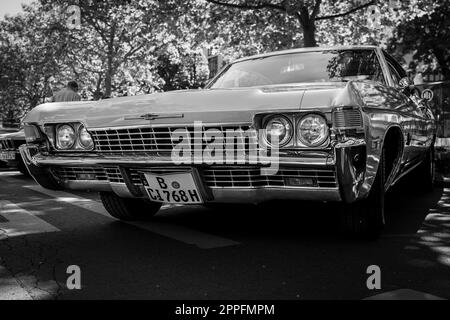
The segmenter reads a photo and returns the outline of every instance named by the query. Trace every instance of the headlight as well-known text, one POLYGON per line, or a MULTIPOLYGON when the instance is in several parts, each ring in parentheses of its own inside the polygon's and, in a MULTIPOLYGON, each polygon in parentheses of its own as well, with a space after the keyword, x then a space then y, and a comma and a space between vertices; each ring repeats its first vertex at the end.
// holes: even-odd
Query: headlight
POLYGON ((303 144, 307 146, 312 147, 320 146, 328 137, 328 126, 325 119, 319 115, 311 114, 313 115, 308 115, 300 119, 297 126, 297 137, 299 141, 303 144))
POLYGON ((94 145, 92 137, 89 132, 88 132, 84 126, 80 126, 79 131, 79 142, 82 147, 86 149, 92 149, 94 145))
POLYGON ((291 139, 293 135, 292 125, 290 121, 286 117, 282 116, 274 116, 267 121, 265 125, 266 135, 266 139, 269 144, 272 144, 272 142, 277 141, 279 146, 283 146, 287 144, 291 139))
POLYGON ((72 126, 68 125, 62 125, 57 128, 56 133, 56 145, 58 149, 65 150, 72 148, 75 143, 76 139, 75 131, 72 126))

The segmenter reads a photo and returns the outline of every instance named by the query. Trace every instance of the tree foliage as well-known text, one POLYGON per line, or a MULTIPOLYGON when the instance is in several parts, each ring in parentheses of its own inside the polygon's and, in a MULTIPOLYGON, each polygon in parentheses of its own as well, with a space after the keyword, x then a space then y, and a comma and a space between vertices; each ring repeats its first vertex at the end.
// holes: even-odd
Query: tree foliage
POLYGON ((290 32, 297 30, 302 32, 303 37, 298 39, 296 47, 311 47, 317 45, 316 33, 317 29, 317 24, 321 21, 327 21, 345 17, 363 10, 375 4, 376 0, 356 1, 347 1, 331 0, 327 1, 321 0, 260 0, 256 1, 232 0, 206 0, 209 2, 216 5, 243 11, 259 11, 263 10, 271 12, 275 16, 284 17, 293 22, 293 27, 290 32))
POLYGON ((445 73, 448 68, 448 9, 445 5, 446 0, 440 0, 441 5, 434 5, 425 0, 396 1, 399 5, 393 10, 390 0, 225 0, 37 0, 20 14, 0 20, 0 115, 15 118, 42 102, 70 80, 78 80, 83 99, 99 99, 104 97, 131 95, 179 89, 197 88, 203 85, 209 77, 208 63, 203 52, 207 49, 214 54, 220 53, 227 62, 246 55, 312 45, 386 44, 395 30, 395 36, 390 48, 401 54, 414 47, 416 57, 426 61, 437 60, 445 73), (369 11, 376 2, 377 10, 375 15, 369 11), (79 8, 80 20, 76 19, 75 8, 79 8))
POLYGON ((45 17, 41 16, 37 5, 25 7, 24 14, 6 18, 0 22, 0 74, 1 78, 0 95, 0 112, 10 118, 17 118, 24 112, 43 102, 50 88, 50 84, 54 75, 63 73, 66 63, 67 54, 65 40, 65 33, 54 25, 45 21, 45 17))
POLYGON ((414 69, 419 63, 423 63, 428 70, 436 70, 442 72, 445 80, 450 80, 450 10, 448 0, 439 0, 416 8, 416 14, 401 23, 396 30, 395 35, 390 42, 389 46, 391 51, 395 52, 396 55, 401 58, 409 53, 413 54, 414 59, 410 67, 414 69))

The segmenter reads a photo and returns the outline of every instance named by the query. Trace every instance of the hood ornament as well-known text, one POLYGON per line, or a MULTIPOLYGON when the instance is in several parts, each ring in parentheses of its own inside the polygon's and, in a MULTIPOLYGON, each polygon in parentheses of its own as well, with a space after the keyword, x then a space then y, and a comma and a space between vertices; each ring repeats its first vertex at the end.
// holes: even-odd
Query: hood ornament
POLYGON ((124 120, 152 120, 161 119, 180 118, 184 118, 184 114, 160 114, 152 113, 149 113, 138 116, 126 117, 125 116, 124 120))

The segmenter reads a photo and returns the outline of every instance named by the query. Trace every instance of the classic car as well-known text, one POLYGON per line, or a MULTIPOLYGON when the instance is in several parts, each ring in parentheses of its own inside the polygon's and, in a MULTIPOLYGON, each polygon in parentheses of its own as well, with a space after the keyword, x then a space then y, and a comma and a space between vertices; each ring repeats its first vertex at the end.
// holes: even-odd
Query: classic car
POLYGON ((20 146, 26 143, 24 129, 19 131, 0 135, 0 161, 6 162, 6 166, 18 169, 22 174, 28 175, 28 172, 20 154, 19 149, 20 146))
POLYGON ((306 200, 335 202, 345 231, 361 237, 376 238, 385 224, 384 209, 384 194, 402 177, 415 169, 419 188, 432 189, 434 176, 433 146, 436 128, 434 117, 426 102, 417 96, 417 91, 398 62, 382 49, 374 46, 348 46, 344 47, 296 49, 243 58, 228 65, 201 90, 186 90, 112 99, 94 102, 57 103, 40 105, 29 113, 24 120, 27 145, 19 148, 30 173, 41 186, 52 189, 87 190, 98 191, 105 208, 112 216, 122 220, 148 219, 159 211, 162 203, 195 204, 258 203, 274 200, 306 200))

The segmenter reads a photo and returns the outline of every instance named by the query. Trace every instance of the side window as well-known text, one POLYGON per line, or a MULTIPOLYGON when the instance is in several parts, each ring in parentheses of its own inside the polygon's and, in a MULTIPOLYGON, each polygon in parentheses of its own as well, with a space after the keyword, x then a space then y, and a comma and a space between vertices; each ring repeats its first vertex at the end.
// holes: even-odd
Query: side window
POLYGON ((399 82, 401 78, 407 77, 407 73, 405 71, 397 61, 390 55, 387 52, 383 51, 383 54, 388 64, 390 70, 391 76, 395 84, 398 85, 399 82))
POLYGON ((399 83, 401 79, 401 77, 396 69, 392 66, 390 62, 388 62, 388 65, 391 76, 393 81, 396 86, 399 86, 399 83))

